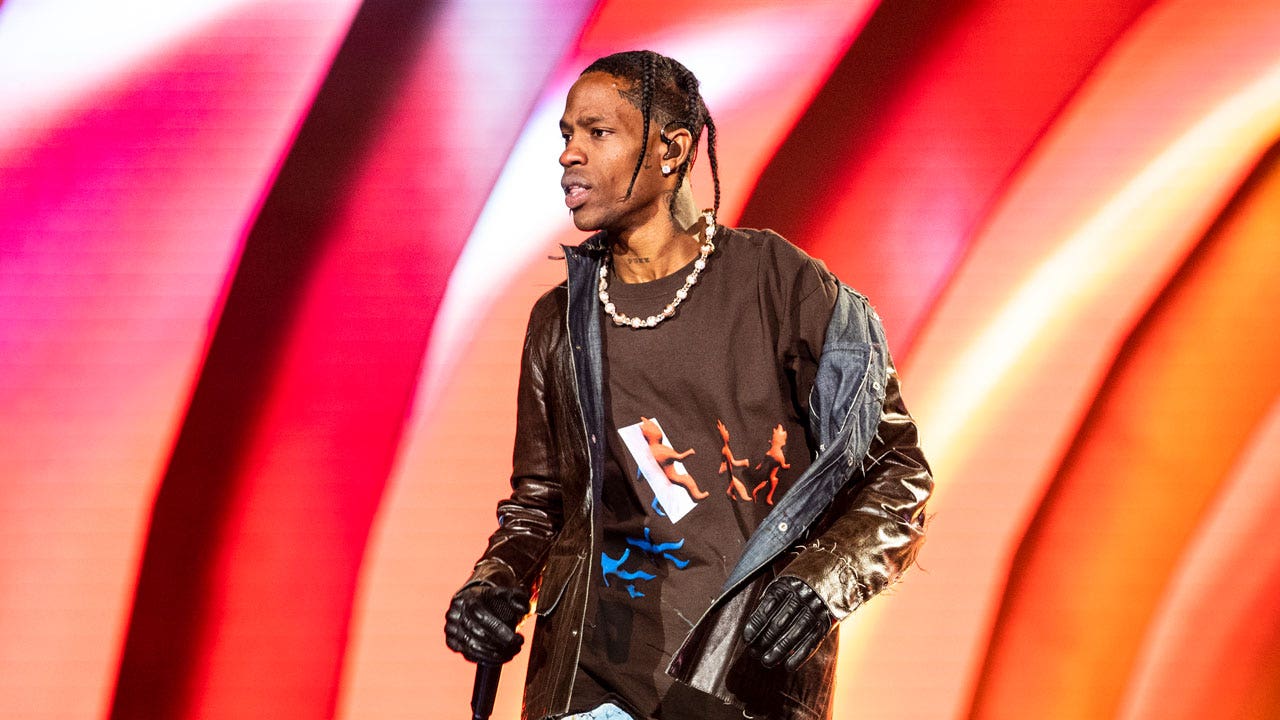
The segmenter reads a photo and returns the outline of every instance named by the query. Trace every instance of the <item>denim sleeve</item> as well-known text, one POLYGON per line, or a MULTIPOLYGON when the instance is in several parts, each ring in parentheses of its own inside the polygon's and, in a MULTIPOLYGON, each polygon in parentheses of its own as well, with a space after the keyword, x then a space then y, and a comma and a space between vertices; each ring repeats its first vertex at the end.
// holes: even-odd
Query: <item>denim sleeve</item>
POLYGON ((913 562, 925 535, 925 505, 933 485, 931 471, 918 443, 917 429, 903 402, 896 370, 890 360, 887 365, 886 395, 877 430, 867 453, 819 522, 811 538, 780 574, 799 578, 820 594, 835 619, 840 620, 897 579, 913 562))

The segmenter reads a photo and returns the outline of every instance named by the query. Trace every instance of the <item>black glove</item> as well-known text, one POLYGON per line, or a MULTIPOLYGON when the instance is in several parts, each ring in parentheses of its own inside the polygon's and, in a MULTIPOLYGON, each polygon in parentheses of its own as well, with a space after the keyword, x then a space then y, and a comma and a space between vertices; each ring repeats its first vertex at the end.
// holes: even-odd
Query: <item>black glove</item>
POLYGON ((530 611, 528 594, 519 588, 493 586, 488 583, 466 586, 454 596, 446 615, 445 635, 448 647, 473 662, 491 665, 501 665, 511 660, 520 651, 524 638, 513 631, 515 626, 530 611))
POLYGON ((784 666, 787 671, 794 671, 810 656, 834 625, 834 619, 823 601, 813 589, 800 579, 788 575, 775 579, 765 590, 760 601, 746 623, 743 636, 750 652, 759 657, 764 667, 773 667, 785 660, 784 666))

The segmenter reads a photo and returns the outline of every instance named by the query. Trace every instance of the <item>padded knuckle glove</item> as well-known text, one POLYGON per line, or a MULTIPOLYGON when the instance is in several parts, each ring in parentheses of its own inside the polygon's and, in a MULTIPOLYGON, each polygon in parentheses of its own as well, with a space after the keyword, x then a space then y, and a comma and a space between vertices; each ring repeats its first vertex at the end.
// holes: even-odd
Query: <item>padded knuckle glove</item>
POLYGON ((524 638, 515 632, 516 625, 529 611, 528 594, 518 588, 493 586, 489 584, 478 584, 465 587, 454 595, 446 615, 445 635, 448 647, 473 662, 500 666, 510 660, 520 651, 524 638))
POLYGON ((749 652, 757 656, 765 667, 775 667, 781 663, 787 671, 794 671, 811 655, 835 624, 833 617, 817 592, 797 577, 782 576, 774 580, 765 590, 758 604, 746 623, 743 634, 749 652))

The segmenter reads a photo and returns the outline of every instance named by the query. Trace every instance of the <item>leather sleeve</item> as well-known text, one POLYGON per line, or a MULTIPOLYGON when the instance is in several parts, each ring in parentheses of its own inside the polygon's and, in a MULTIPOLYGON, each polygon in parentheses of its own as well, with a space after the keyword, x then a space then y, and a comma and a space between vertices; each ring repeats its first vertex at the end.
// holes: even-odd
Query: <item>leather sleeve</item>
POLYGON ((897 372, 889 361, 886 396, 877 432, 861 465, 833 501, 810 540, 780 574, 797 577, 818 592, 837 622, 892 583, 912 564, 924 538, 926 501, 933 487, 931 472, 918 443, 917 429, 902 400, 897 372))
POLYGON ((501 586, 516 586, 531 592, 553 541, 563 525, 563 493, 547 394, 551 371, 548 362, 555 326, 556 305, 550 293, 535 305, 525 337, 517 397, 517 419, 511 482, 512 494, 497 505, 498 529, 494 532, 467 585, 486 582, 501 586))

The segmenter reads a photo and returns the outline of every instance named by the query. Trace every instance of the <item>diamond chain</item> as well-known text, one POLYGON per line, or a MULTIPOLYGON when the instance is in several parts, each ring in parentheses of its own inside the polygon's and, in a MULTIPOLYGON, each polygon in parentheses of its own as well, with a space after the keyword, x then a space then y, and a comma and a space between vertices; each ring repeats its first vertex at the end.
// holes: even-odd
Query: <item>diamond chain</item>
POLYGON ((677 291, 673 300, 658 314, 643 319, 618 312, 608 293, 608 277, 611 261, 601 265, 598 289, 598 294, 606 314, 610 316, 616 326, 629 326, 634 329, 651 328, 674 315, 676 309, 687 297, 690 289, 697 281, 702 270, 706 267, 708 256, 716 249, 712 241, 717 229, 711 211, 705 211, 704 216, 706 221, 705 234, 705 241, 700 248, 700 256, 694 263, 694 270, 686 276, 684 285, 677 291))

